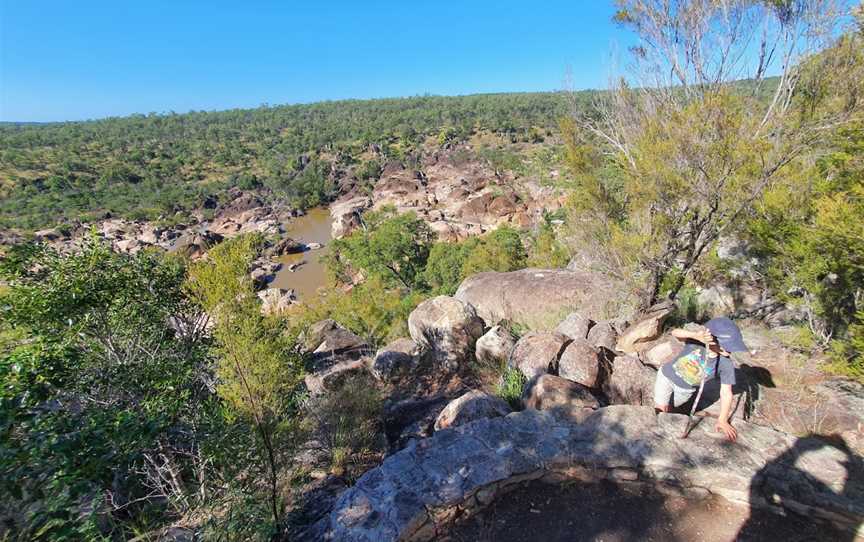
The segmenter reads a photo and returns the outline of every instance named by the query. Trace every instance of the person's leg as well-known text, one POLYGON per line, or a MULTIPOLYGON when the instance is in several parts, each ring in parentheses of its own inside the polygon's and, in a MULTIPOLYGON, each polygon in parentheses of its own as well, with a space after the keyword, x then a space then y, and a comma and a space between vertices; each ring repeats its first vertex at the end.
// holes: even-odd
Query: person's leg
POLYGON ((656 411, 665 412, 670 412, 670 401, 673 395, 673 386, 671 381, 662 374, 662 369, 657 371, 654 388, 654 403, 656 411))
POLYGON ((692 397, 696 390, 695 389, 681 388, 670 383, 672 386, 673 403, 676 408, 681 406, 684 404, 692 397))

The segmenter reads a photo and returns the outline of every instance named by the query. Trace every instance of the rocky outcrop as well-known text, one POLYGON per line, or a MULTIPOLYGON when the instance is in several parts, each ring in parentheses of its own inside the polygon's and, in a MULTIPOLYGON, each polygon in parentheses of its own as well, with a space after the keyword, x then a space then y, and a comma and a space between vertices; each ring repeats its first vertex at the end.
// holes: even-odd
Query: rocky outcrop
POLYGON ((511 366, 520 370, 528 380, 556 370, 559 355, 568 341, 564 336, 557 333, 545 332, 530 332, 518 340, 509 361, 511 366))
POLYGON ((63 240, 68 239, 68 235, 58 229, 54 228, 49 228, 34 232, 34 236, 35 240, 42 242, 54 242, 63 240))
POLYGON ((435 421, 442 410, 453 398, 445 394, 436 394, 431 396, 387 401, 384 406, 383 418, 384 422, 384 428, 390 451, 396 451, 401 449, 413 439, 426 438, 432 434, 435 421))
POLYGON ((489 418, 508 415, 511 411, 507 403, 502 399, 477 390, 472 390, 452 401, 441 411, 436 420, 434 426, 435 431, 458 426, 483 418, 489 418))
MULTIPOLYGON (((511 173, 495 171, 467 146, 426 154, 420 170, 391 161, 387 163, 371 190, 371 208, 377 210, 390 205, 400 213, 410 211, 426 222, 438 236, 439 240, 455 241, 482 234, 507 224, 517 227, 528 227, 541 218, 543 209, 552 210, 561 206, 562 198, 550 187, 542 186, 538 179, 526 176, 518 180, 519 190, 514 187, 516 182, 511 173)), ((334 235, 339 231, 347 231, 352 226, 349 220, 344 220, 348 227, 336 224, 347 212, 347 203, 334 217, 334 235)), ((346 201, 358 201, 355 191, 346 201)))
POLYGON ((588 343, 595 347, 602 347, 608 349, 606 350, 614 351, 617 340, 617 335, 616 331, 610 322, 606 321, 599 321, 590 330, 587 337, 588 343))
POLYGON ((593 347, 583 338, 573 340, 564 350, 558 361, 558 375, 564 378, 590 388, 596 388, 600 386, 601 369, 602 357, 599 350, 593 347))
POLYGON ((319 395, 326 392, 338 390, 347 379, 354 376, 360 375, 365 373, 369 364, 368 360, 364 359, 358 359, 342 358, 336 360, 331 364, 322 370, 311 373, 304 377, 304 383, 311 395, 319 395))
POLYGON ((268 252, 274 256, 282 256, 288 254, 293 254, 303 252, 305 247, 303 243, 289 237, 286 237, 276 242, 275 242, 268 252))
POLYGON ((303 335, 303 346, 305 351, 310 353, 309 358, 310 372, 314 375, 328 369, 336 364, 348 361, 355 361, 373 354, 368 345, 362 338, 330 319, 314 323, 303 335))
POLYGON ((616 357, 612 364, 612 373, 608 380, 601 387, 611 403, 618 404, 653 406, 653 389, 656 376, 656 371, 642 364, 637 357, 630 355, 616 357))
POLYGON ((413 340, 431 351, 436 367, 446 370, 453 370, 473 355, 477 339, 483 335, 483 323, 477 315, 473 307, 457 299, 447 296, 439 296, 424 301, 409 315, 408 324, 410 334, 413 340))
POLYGON ((656 304, 651 307, 626 329, 616 343, 615 349, 621 352, 629 354, 637 353, 645 344, 659 337, 663 329, 663 324, 667 317, 672 313, 675 308, 675 304, 669 300, 661 303, 656 304))
POLYGON ((526 408, 550 411, 559 416, 566 416, 574 420, 585 419, 592 411, 600 406, 599 402, 587 388, 575 382, 553 375, 542 375, 529 383, 523 394, 523 403, 526 408))
POLYGON ((361 224, 360 216, 363 211, 372 206, 372 200, 368 197, 362 196, 360 197, 352 197, 347 199, 339 200, 330 205, 330 212, 332 220, 331 232, 334 239, 338 239, 348 234, 361 224))
POLYGON ((864 523, 864 479, 861 460, 842 445, 816 439, 800 439, 763 427, 739 421, 739 438, 735 445, 724 445, 710 424, 698 424, 687 439, 679 439, 687 417, 676 414, 655 415, 651 407, 612 406, 601 408, 580 423, 550 413, 531 409, 503 417, 479 420, 460 427, 437 432, 429 439, 410 442, 405 449, 387 458, 381 466, 366 473, 338 499, 332 512, 317 525, 320 539, 334 541, 430 541, 446 535, 452 518, 472 514, 521 481, 540 478, 552 482, 606 479, 645 483, 695 497, 709 492, 755 508, 787 509, 853 529, 864 523))
POLYGON ((503 326, 495 325, 490 330, 477 340, 476 344, 475 355, 478 362, 493 366, 497 366, 508 361, 516 342, 510 331, 503 326))
POLYGON ((282 263, 275 261, 271 261, 265 256, 258 259, 252 262, 251 267, 250 275, 256 287, 264 287, 272 282, 275 278, 277 273, 282 267, 282 263))
POLYGON ((327 319, 314 324, 305 332, 304 345, 307 352, 311 351, 309 358, 309 372, 304 379, 307 388, 311 394, 315 395, 338 389, 347 378, 360 374, 366 373, 372 363, 368 356, 372 353, 365 341, 352 332, 346 329, 334 321, 327 319))
POLYGON ((417 345, 412 339, 402 338, 388 344, 377 352, 370 368, 372 375, 380 381, 390 382, 414 370, 419 362, 419 350, 417 345))
POLYGON ((455 294, 456 298, 475 307, 479 316, 491 327, 504 320, 533 329, 554 329, 565 315, 577 309, 586 318, 599 319, 604 315, 608 302, 613 298, 621 298, 621 290, 614 281, 604 275, 559 269, 526 269, 507 273, 491 272, 479 273, 468 278, 462 283, 455 294))
POLYGON ((638 353, 640 360, 645 364, 657 368, 672 360, 682 349, 684 344, 670 335, 666 334, 650 343, 641 346, 643 349, 638 353))
POLYGON ((591 328, 595 324, 590 319, 577 312, 572 312, 556 327, 556 331, 574 340, 581 339, 586 339, 591 328))
POLYGON ((171 251, 193 260, 201 258, 211 247, 223 240, 223 236, 217 233, 208 231, 203 233, 191 232, 183 235, 176 240, 171 247, 171 251))
POLYGON ((268 288, 257 293, 258 298, 261 300, 261 312, 266 315, 277 314, 285 311, 297 300, 293 290, 287 290, 280 288, 268 288))

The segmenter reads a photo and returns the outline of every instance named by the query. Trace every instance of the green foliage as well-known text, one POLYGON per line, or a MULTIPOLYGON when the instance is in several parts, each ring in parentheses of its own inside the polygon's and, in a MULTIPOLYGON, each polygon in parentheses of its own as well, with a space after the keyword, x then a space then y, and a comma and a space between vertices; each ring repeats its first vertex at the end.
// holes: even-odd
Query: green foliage
POLYGON ((676 309, 670 316, 667 323, 667 327, 682 327, 689 322, 702 322, 706 320, 706 313, 705 308, 698 302, 698 292, 695 288, 689 287, 683 287, 679 292, 676 298, 676 309))
POLYGON ((528 260, 520 233, 510 227, 504 226, 481 237, 475 237, 459 243, 438 242, 433 245, 426 263, 424 273, 424 280, 434 295, 452 295, 464 279, 473 274, 485 271, 509 271, 524 268, 528 260))
MULTIPOLYGON (((352 154, 374 142, 388 155, 401 159, 428 136, 439 136, 442 144, 467 138, 478 125, 497 133, 527 135, 553 126, 568 106, 563 93, 516 93, 449 97, 427 96, 403 99, 353 100, 217 112, 193 112, 184 114, 142 115, 85 122, 37 124, 0 124, 0 226, 36 229, 54 224, 98 217, 105 213, 153 219, 195 208, 208 196, 216 196, 231 185, 247 189, 268 188, 274 196, 300 206, 315 206, 332 198, 334 185, 329 173, 330 162, 321 155, 352 154), (303 157, 320 157, 300 168, 303 157)), ((361 167, 361 177, 373 174, 375 167, 361 167)), ((588 103, 591 97, 586 93, 581 102, 588 103)))
POLYGON ((834 149, 811 168, 791 177, 765 194, 754 217, 748 224, 748 235, 756 250, 767 262, 764 272, 771 286, 789 303, 800 306, 808 313, 811 331, 819 342, 833 342, 832 349, 836 359, 835 367, 844 367, 859 375, 864 362, 864 350, 860 349, 861 318, 864 277, 864 152, 864 124, 860 123, 839 130, 832 141, 834 149))
POLYGON ((196 262, 190 268, 186 287, 192 298, 208 311, 213 321, 212 335, 216 339, 218 394, 231 407, 233 414, 249 421, 260 437, 257 441, 262 463, 266 464, 269 477, 269 496, 274 525, 280 525, 282 510, 278 488, 278 479, 297 430, 297 398, 302 375, 302 360, 297 351, 294 337, 285 333, 285 325, 279 317, 262 315, 249 272, 251 263, 261 249, 263 241, 261 235, 244 235, 224 242, 209 251, 207 259, 196 262))
POLYGON ((524 165, 523 160, 519 153, 509 148, 502 146, 483 146, 476 152, 480 157, 484 159, 495 169, 501 171, 511 171, 517 173, 524 173, 524 165))
POLYGON ((331 318, 366 340, 372 347, 381 347, 391 340, 408 336, 407 321, 409 314, 426 296, 421 292, 407 293, 401 288, 387 288, 382 280, 373 277, 354 287, 347 293, 334 289, 326 292, 318 299, 309 305, 301 306, 294 324, 300 329, 323 319, 331 318))
POLYGON ((427 224, 413 213, 397 214, 392 207, 364 215, 364 227, 344 238, 332 242, 332 256, 328 262, 328 266, 334 275, 346 282, 349 271, 361 271, 365 276, 378 278, 388 287, 400 286, 412 290, 422 286, 422 273, 428 257, 433 235, 427 224))
POLYGON ((526 383, 526 377, 519 369, 508 367, 504 369, 500 382, 496 390, 496 394, 508 402, 514 410, 521 410, 522 406, 521 399, 524 387, 526 383))
POLYGON ((157 522, 188 507, 196 498, 198 486, 189 450, 193 450, 198 427, 211 417, 212 397, 203 384, 206 376, 206 346, 199 333, 199 313, 182 294, 184 271, 180 263, 144 253, 133 256, 116 255, 92 239, 79 254, 64 255, 45 248, 22 246, 11 249, 3 260, 0 273, 9 286, 0 294, 3 332, 0 347, 0 436, 0 511, 17 537, 24 539, 75 540, 125 536, 117 517, 150 518, 157 522), (161 457, 161 464, 175 467, 178 477, 174 491, 166 493, 155 482, 155 466, 146 457, 161 457), (161 503, 143 498, 155 492, 164 496, 161 503))
POLYGON ((378 390, 370 377, 356 376, 348 379, 335 391, 309 400, 305 408, 306 415, 310 418, 314 426, 314 431, 330 456, 331 466, 335 471, 343 471, 348 459, 357 455, 362 456, 380 451, 381 447, 381 425, 382 399, 378 390))
POLYGON ((431 248, 424 272, 424 279, 430 288, 433 295, 452 295, 456 290, 465 277, 463 270, 465 262, 475 243, 437 242, 431 248))
POLYGON ((486 271, 494 271, 505 272, 525 268, 527 261, 527 254, 519 231, 507 226, 503 226, 479 238, 473 238, 467 241, 469 251, 463 264, 462 271, 463 277, 486 271))
POLYGON ((544 213, 544 218, 534 236, 527 264, 532 267, 553 268, 564 268, 569 262, 570 258, 570 254, 566 246, 559 240, 553 224, 551 215, 544 213))

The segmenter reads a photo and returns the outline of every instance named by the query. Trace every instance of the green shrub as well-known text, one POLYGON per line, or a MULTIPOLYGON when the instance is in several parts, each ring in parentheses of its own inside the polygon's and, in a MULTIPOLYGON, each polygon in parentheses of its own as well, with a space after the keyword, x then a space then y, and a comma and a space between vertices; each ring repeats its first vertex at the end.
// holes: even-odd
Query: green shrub
POLYGON ((350 236, 333 241, 331 253, 326 263, 330 274, 341 282, 350 282, 350 271, 361 271, 366 277, 379 279, 386 287, 403 287, 411 290, 424 288, 423 275, 432 241, 433 235, 427 224, 412 212, 397 215, 394 208, 386 207, 380 211, 367 213, 364 217, 365 227, 355 231, 350 236))
POLYGON ((177 260, 150 253, 119 255, 92 238, 80 253, 62 254, 43 247, 21 246, 9 250, 0 264, 0 277, 9 284, 0 294, 0 326, 3 332, 0 347, 0 435, 0 514, 8 520, 6 527, 22 539, 80 540, 103 537, 127 538, 129 526, 156 527, 200 504, 201 472, 188 451, 207 438, 200 427, 216 428, 222 423, 214 408, 216 399, 201 382, 209 380, 206 339, 199 332, 177 333, 176 322, 199 323, 200 312, 183 294, 184 269, 177 260), (178 474, 170 490, 159 485, 154 468, 168 465, 178 474), (153 490, 166 493, 163 499, 147 499, 153 490), (145 460, 147 456, 158 458, 158 465, 145 460))
POLYGON ((367 376, 354 376, 346 379, 337 389, 320 396, 308 400, 304 410, 313 427, 313 430, 329 455, 332 469, 342 471, 355 455, 363 455, 380 452, 382 447, 382 398, 374 382, 367 376))
POLYGON ((507 367, 502 374, 501 379, 496 390, 496 394, 505 400, 515 410, 521 410, 522 406, 521 400, 525 385, 527 380, 524 375, 519 369, 507 367))
POLYGON ((431 248, 424 272, 424 279, 434 295, 453 295, 464 278, 463 269, 472 245, 465 243, 437 242, 431 248))
POLYGON ((462 273, 464 277, 486 271, 494 271, 505 272, 524 268, 527 263, 527 254, 519 231, 507 226, 503 226, 479 238, 474 238, 466 241, 468 253, 463 264, 462 273))

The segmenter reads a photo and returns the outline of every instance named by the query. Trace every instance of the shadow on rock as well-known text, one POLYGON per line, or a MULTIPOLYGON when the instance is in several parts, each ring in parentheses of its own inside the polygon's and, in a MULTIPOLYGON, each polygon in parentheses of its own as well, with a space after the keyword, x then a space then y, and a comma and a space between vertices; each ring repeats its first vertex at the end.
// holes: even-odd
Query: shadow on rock
POLYGON ((862 527, 861 517, 864 513, 864 461, 850 449, 842 438, 809 437, 798 439, 791 448, 768 463, 754 475, 750 487, 750 502, 767 505, 759 508, 753 507, 749 518, 738 532, 737 541, 764 540, 765 525, 777 520, 777 510, 771 510, 781 504, 812 520, 831 520, 832 524, 825 524, 822 531, 822 539, 837 542, 851 542, 857 539, 856 534, 862 527), (803 470, 802 465, 815 460, 818 455, 838 456, 844 458, 839 462, 845 469, 845 473, 832 473, 829 483, 803 470), (831 513, 831 517, 824 517, 826 513, 819 513, 815 506, 829 504, 835 510, 847 508, 841 512, 831 513), (859 503, 850 505, 844 507, 842 503, 859 503))

